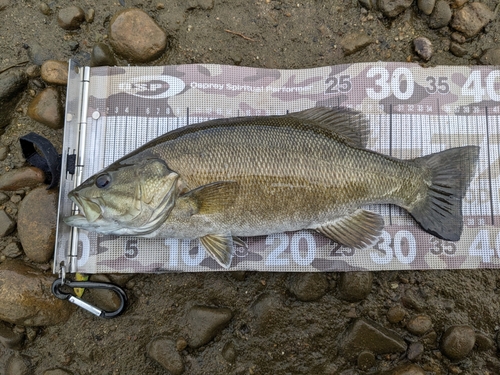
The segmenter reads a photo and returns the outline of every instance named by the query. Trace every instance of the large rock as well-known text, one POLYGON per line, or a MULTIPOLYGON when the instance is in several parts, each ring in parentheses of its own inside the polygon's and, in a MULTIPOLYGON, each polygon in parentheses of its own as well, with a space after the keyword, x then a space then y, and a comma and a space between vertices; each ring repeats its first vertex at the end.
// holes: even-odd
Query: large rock
POLYGON ((36 186, 45 181, 45 176, 42 170, 38 168, 34 167, 22 167, 24 168, 13 169, 0 176, 0 191, 14 191, 29 187, 32 188, 36 186))
POLYGON ((36 262, 47 262, 52 257, 55 241, 55 236, 57 217, 58 190, 46 190, 44 185, 33 190, 24 198, 19 207, 18 218, 18 234, 23 248, 27 256, 32 260, 36 262))
POLYGON ((14 110, 20 98, 21 93, 25 88, 28 81, 28 77, 23 69, 10 69, 0 74, 0 130, 9 124, 14 110))
POLYGON ((18 260, 7 260, 0 264, 0 320, 19 325, 28 326, 41 326, 54 325, 66 321, 74 309, 74 305, 66 301, 60 300, 54 297, 51 292, 51 284, 55 278, 48 276, 18 260))
POLYGON ((143 11, 135 8, 129 8, 118 13, 110 20, 110 43, 115 52, 128 60, 139 62, 147 62, 159 57, 165 49, 167 41, 166 33, 160 28, 156 22, 143 11))
POLYGON ((28 115, 33 119, 53 129, 59 129, 63 127, 63 109, 60 92, 56 87, 48 87, 39 93, 28 106, 28 115))
POLYGON ((494 18, 494 14, 484 3, 474 2, 475 3, 468 4, 461 9, 455 11, 454 16, 451 22, 451 26, 455 29, 463 33, 466 37, 471 38, 478 34, 484 26, 485 26, 494 18))

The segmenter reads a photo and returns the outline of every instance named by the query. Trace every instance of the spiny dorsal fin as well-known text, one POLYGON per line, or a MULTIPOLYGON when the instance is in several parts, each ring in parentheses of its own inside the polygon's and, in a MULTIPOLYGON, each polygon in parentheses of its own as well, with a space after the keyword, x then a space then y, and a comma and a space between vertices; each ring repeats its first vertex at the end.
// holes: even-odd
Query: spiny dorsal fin
POLYGON ((374 212, 358 209, 353 214, 322 224, 314 229, 332 240, 348 247, 357 249, 368 248, 377 243, 384 227, 384 221, 382 217, 374 212))
POLYGON ((226 269, 230 267, 231 262, 233 254, 233 237, 229 234, 226 235, 222 234, 214 234, 212 235, 207 235, 200 238, 200 242, 203 246, 208 252, 220 265, 226 269))
POLYGON ((313 123, 318 126, 342 137, 346 142, 355 147, 362 148, 366 148, 370 131, 369 122, 366 116, 357 111, 342 107, 334 108, 317 107, 298 112, 289 114, 289 116, 313 123))
POLYGON ((206 215, 220 212, 222 209, 232 205, 236 199, 239 189, 239 183, 232 181, 221 181, 205 185, 192 190, 185 194, 184 197, 189 198, 194 200, 196 205, 198 208, 198 214, 206 215))

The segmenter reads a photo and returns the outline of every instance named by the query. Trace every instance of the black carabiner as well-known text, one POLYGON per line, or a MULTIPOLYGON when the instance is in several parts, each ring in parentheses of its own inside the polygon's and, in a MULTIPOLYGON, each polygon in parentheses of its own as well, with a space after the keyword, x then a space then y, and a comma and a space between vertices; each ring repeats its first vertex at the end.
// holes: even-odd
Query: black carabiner
POLYGON ((113 318, 121 314, 125 309, 127 301, 127 295, 119 286, 109 283, 85 281, 75 281, 63 280, 63 278, 57 278, 52 285, 52 293, 58 298, 63 300, 67 299, 69 301, 97 316, 104 318, 113 318), (73 288, 105 289, 111 290, 119 296, 121 302, 119 308, 114 311, 106 311, 98 308, 76 297, 69 293, 63 292, 60 288, 64 285, 73 288))

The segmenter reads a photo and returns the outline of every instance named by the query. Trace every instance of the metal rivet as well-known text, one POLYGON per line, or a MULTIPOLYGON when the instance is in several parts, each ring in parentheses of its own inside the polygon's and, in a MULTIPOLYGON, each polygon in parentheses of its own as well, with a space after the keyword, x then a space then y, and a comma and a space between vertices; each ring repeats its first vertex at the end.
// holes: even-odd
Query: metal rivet
POLYGON ((92 114, 92 118, 95 120, 98 120, 96 119, 100 118, 100 112, 98 111, 94 111, 92 114))

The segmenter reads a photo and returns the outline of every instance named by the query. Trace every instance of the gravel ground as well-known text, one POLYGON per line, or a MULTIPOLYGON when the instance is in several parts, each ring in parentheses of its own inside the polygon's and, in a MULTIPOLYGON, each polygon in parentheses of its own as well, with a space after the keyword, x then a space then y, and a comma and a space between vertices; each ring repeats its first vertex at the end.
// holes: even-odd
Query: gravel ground
MULTIPOLYGON (((0 0, 0 126, 4 126, 0 142, 0 199, 0 319, 0 373, 9 374, 309 374, 500 374, 497 340, 500 278, 497 271, 485 270, 409 272, 289 274, 251 272, 107 276, 125 288, 131 300, 125 315, 113 320, 101 320, 64 302, 56 305, 47 289, 50 282, 54 198, 38 185, 44 178, 27 169, 19 147, 19 137, 34 130, 50 139, 60 151, 62 141, 61 112, 65 87, 38 68, 47 60, 66 61, 72 57, 84 64, 101 63, 162 65, 196 63, 215 63, 268 68, 303 68, 366 61, 414 61, 426 66, 500 64, 498 41, 500 27, 493 0, 472 3, 465 0, 328 1, 220 0, 157 1, 111 0, 54 1, 0 0), (143 10, 159 27, 160 52, 150 56, 120 50, 119 43, 131 35, 110 36, 110 28, 119 12, 129 7, 143 10), (39 96, 43 91, 52 107, 49 118, 42 114, 39 96)), ((112 306, 116 303, 111 295, 93 291, 85 298, 112 306)))

